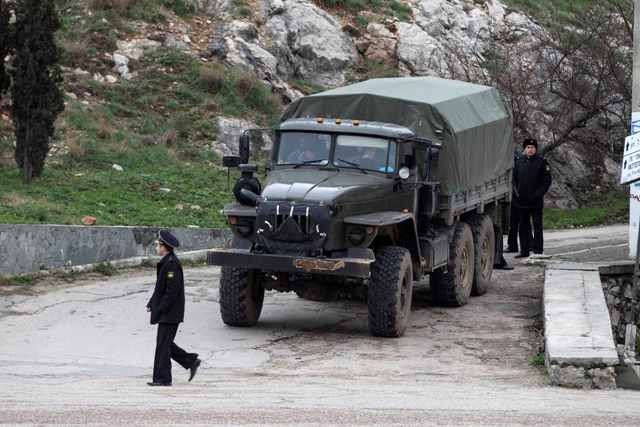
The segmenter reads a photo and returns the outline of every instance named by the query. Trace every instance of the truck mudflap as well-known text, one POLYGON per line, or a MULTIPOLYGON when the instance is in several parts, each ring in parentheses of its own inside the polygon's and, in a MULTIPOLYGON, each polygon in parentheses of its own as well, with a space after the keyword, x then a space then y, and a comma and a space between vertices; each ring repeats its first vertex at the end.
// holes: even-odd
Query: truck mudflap
POLYGON ((218 249, 207 252, 207 261, 209 265, 247 268, 265 271, 297 273, 321 274, 361 278, 368 278, 370 274, 370 265, 375 259, 357 258, 320 258, 275 254, 262 254, 252 253, 248 250, 238 249, 218 249))

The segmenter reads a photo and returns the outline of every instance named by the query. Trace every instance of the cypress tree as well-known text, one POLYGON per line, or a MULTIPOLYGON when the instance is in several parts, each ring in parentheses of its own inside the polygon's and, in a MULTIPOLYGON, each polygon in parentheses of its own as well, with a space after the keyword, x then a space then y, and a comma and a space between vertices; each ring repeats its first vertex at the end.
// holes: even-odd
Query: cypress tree
POLYGON ((11 15, 10 8, 10 2, 7 0, 0 0, 0 96, 8 89, 10 80, 5 68, 5 58, 11 53, 12 43, 12 33, 9 24, 11 15))
POLYGON ((15 36, 15 57, 13 61, 12 109, 16 138, 15 160, 19 168, 22 169, 25 182, 30 184, 32 177, 41 175, 49 149, 49 142, 54 133, 54 125, 57 115, 65 109, 62 94, 59 86, 62 80, 58 60, 58 50, 55 42, 54 35, 59 26, 54 0, 21 0, 17 6, 16 11, 15 36))

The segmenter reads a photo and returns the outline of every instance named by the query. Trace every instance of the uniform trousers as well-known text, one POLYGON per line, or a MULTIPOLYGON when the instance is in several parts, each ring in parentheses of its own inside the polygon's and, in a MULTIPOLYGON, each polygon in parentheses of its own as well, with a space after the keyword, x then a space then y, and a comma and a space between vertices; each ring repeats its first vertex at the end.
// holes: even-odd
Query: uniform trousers
POLYGON ((520 218, 520 211, 512 202, 510 212, 510 220, 508 236, 508 247, 509 251, 516 252, 518 251, 518 237, 520 218))
POLYGON ((179 364, 186 369, 190 369, 198 357, 197 353, 188 353, 174 343, 179 324, 175 323, 158 323, 157 339, 154 362, 153 381, 160 383, 172 383, 171 366, 171 358, 179 364))
POLYGON ((520 247, 520 253, 528 255, 532 251, 537 254, 543 253, 543 227, 542 222, 543 212, 543 208, 519 208, 520 212, 520 223, 519 227, 520 247), (531 235, 531 223, 533 223, 533 238, 531 235))

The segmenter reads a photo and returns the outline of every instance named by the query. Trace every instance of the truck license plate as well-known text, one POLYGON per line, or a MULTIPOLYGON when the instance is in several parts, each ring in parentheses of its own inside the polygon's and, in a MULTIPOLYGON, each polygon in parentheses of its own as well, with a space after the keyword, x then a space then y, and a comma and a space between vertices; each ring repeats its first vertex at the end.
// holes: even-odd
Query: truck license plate
POLYGON ((340 260, 328 260, 306 259, 295 259, 294 262, 294 266, 298 269, 300 269, 306 272, 319 271, 334 271, 339 270, 345 267, 344 261, 340 260))

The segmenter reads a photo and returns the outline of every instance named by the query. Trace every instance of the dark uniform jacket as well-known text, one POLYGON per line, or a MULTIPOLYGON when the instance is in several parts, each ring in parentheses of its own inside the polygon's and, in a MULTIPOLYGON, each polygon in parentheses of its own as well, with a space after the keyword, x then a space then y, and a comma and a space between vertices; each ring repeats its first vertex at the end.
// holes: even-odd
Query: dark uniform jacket
POLYGON ((162 323, 179 323, 183 322, 184 318, 185 296, 184 291, 183 271, 179 260, 173 252, 171 252, 163 257, 161 261, 157 264, 157 280, 153 294, 147 305, 151 310, 151 324, 162 323))
POLYGON ((515 205, 520 208, 525 208, 542 209, 543 205, 543 197, 550 187, 552 180, 548 165, 545 159, 540 156, 536 155, 529 157, 525 155, 518 159, 514 164, 513 177, 513 187, 516 198, 514 200, 515 205))

